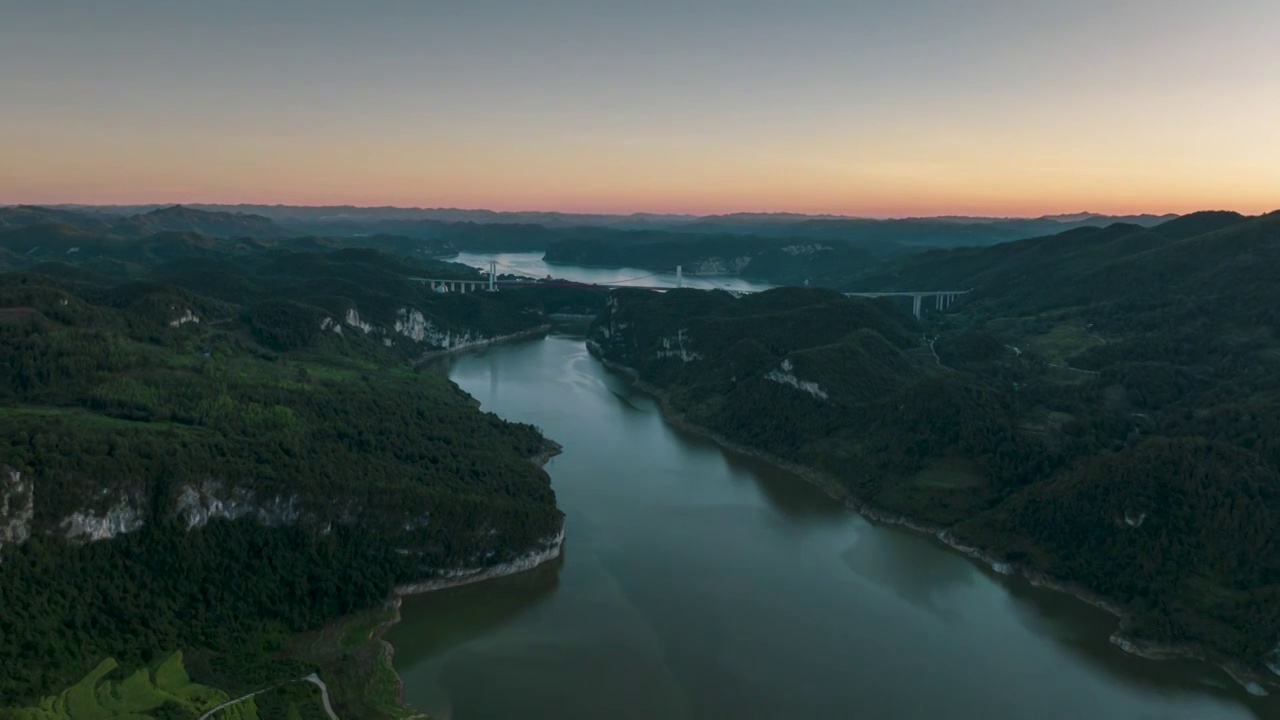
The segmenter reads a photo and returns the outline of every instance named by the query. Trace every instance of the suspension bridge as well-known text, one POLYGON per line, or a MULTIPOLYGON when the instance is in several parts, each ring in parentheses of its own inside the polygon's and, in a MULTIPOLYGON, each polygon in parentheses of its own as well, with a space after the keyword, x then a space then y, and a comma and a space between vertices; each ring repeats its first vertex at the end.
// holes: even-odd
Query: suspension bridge
MULTIPOLYGON (((682 266, 675 267, 675 285, 648 285, 634 284, 640 281, 670 274, 666 272, 656 272, 649 275, 600 283, 581 282, 565 280, 524 278, 515 280, 499 279, 497 262, 491 261, 484 277, 472 279, 412 278, 418 282, 428 284, 432 290, 439 292, 495 292, 501 289, 563 287, 600 288, 607 289, 630 288, 663 292, 687 287, 682 266)), ((848 292, 844 296, 873 298, 894 297, 912 298, 912 313, 917 319, 922 316, 926 299, 932 300, 933 309, 939 311, 950 307, 959 296, 967 294, 972 290, 928 290, 922 291, 848 292)), ((729 288, 710 280, 706 276, 694 275, 692 281, 705 283, 710 287, 693 289, 720 290, 736 295, 752 294, 761 290, 729 288)))

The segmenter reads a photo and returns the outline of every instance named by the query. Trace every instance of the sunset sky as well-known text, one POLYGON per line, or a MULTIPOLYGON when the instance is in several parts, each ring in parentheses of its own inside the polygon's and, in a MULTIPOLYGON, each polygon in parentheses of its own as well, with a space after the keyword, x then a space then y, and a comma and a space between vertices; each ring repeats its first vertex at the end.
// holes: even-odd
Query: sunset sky
POLYGON ((1029 215, 1062 212, 1176 212, 1218 207, 1252 213, 1280 209, 1280 3, 1275 0, 973 0, 634 0, 490 0, 333 2, 329 0, 0 0, 0 203, 224 202, 383 205, 612 212, 797 211, 883 216, 950 214, 1029 215))

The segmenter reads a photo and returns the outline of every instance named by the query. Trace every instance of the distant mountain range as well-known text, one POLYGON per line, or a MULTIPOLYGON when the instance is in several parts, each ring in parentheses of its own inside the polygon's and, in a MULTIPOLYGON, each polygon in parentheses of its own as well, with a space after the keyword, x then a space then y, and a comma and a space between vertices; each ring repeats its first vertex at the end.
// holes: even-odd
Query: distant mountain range
POLYGON ((49 206, 45 209, 111 216, 131 216, 176 208, 217 213, 256 215, 287 225, 293 223, 352 223, 363 224, 384 221, 429 220, 449 222, 536 224, 547 226, 658 226, 767 224, 774 225, 819 220, 853 220, 871 222, 894 221, 934 221, 960 223, 1014 223, 1049 222, 1071 225, 1122 222, 1150 225, 1172 219, 1174 214, 1110 215, 1089 212, 1031 217, 947 216, 882 219, 834 214, 746 212, 708 215, 651 213, 610 214, 572 213, 549 211, 498 211, 481 209, 392 207, 259 205, 255 204, 196 204, 180 206, 149 205, 108 205, 104 206, 65 204, 49 206))
POLYGON ((0 207, 0 231, 37 226, 62 225, 85 232, 122 237, 138 237, 163 232, 195 232, 211 237, 252 237, 261 239, 278 238, 294 234, 265 217, 252 214, 202 210, 180 206, 171 206, 127 215, 110 213, 91 208, 51 208, 32 206, 0 207))
MULTIPOLYGON (((848 246, 872 258, 889 258, 932 248, 979 247, 1053 234, 1080 227, 1102 227, 1120 222, 1148 228, 1177 217, 1172 215, 1111 216, 1087 213, 1031 218, 954 217, 881 219, 787 213, 739 213, 709 216, 648 214, 621 215, 347 206, 321 207, 199 204, 183 206, 89 206, 77 205, 0 207, 0 232, 38 228, 31 239, 48 232, 66 241, 84 232, 96 237, 134 239, 165 232, 196 233, 212 238, 249 238, 271 240, 294 237, 363 238, 399 238, 395 252, 404 252, 415 240, 430 245, 430 255, 458 251, 487 252, 543 252, 569 241, 584 249, 583 262, 611 246, 632 246, 633 252, 643 252, 638 245, 661 245, 672 248, 713 243, 716 255, 734 258, 755 254, 761 242, 779 241, 780 247, 817 242, 830 247, 848 246)), ((698 257, 710 256, 699 249, 698 257)))

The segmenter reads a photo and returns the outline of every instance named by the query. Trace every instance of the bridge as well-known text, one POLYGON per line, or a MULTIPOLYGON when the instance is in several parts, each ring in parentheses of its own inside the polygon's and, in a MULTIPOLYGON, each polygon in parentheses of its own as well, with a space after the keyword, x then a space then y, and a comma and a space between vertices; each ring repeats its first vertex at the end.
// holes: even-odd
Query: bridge
MULTIPOLYGON (((463 279, 412 278, 418 282, 428 284, 432 290, 439 292, 457 292, 461 293, 482 291, 495 292, 503 288, 573 287, 610 289, 629 288, 661 292, 685 287, 682 265, 675 268, 676 286, 636 285, 631 282, 663 274, 657 273, 647 276, 609 283, 595 283, 531 279, 523 280, 498 280, 497 262, 490 262, 485 278, 463 279)), ((844 296, 873 298, 894 297, 911 297, 913 304, 912 312, 917 319, 922 316, 925 298, 933 298, 935 310, 940 311, 950 307, 959 296, 967 294, 972 290, 933 290, 925 291, 845 292, 844 296)), ((753 294, 758 290, 739 290, 722 287, 704 277, 697 278, 713 286, 707 289, 720 289, 735 295, 753 294)))

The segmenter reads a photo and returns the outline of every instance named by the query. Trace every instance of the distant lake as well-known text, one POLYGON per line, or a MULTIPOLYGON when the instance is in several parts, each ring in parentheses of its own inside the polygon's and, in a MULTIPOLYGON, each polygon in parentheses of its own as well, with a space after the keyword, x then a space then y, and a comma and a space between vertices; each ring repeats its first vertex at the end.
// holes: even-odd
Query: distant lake
MULTIPOLYGON (((797 477, 676 430, 663 420, 653 402, 589 357, 579 336, 563 334, 450 358, 440 368, 487 409, 508 419, 537 425, 565 448, 547 467, 567 522, 563 560, 518 576, 404 600, 403 621, 388 634, 409 703, 441 720, 1235 720, 1280 716, 1276 698, 1253 699, 1216 667, 1186 661, 1156 662, 1127 655, 1107 641, 1117 619, 1080 601, 1002 576, 912 531, 872 524, 797 477)), ((603 279, 625 271, 599 271, 603 279)))
MULTIPOLYGON (((585 283, 612 283, 639 278, 634 284, 666 287, 677 287, 677 279, 673 268, 671 272, 655 274, 654 271, 636 268, 596 268, 572 265, 550 264, 543 261, 543 254, 539 252, 523 253, 461 253, 447 260, 487 270, 491 261, 497 261, 499 274, 515 274, 543 278, 550 276, 585 283)), ((692 276, 686 273, 684 283, 686 287, 708 289, 718 288, 730 290, 762 290, 773 287, 767 283, 753 282, 730 276, 692 276)))

